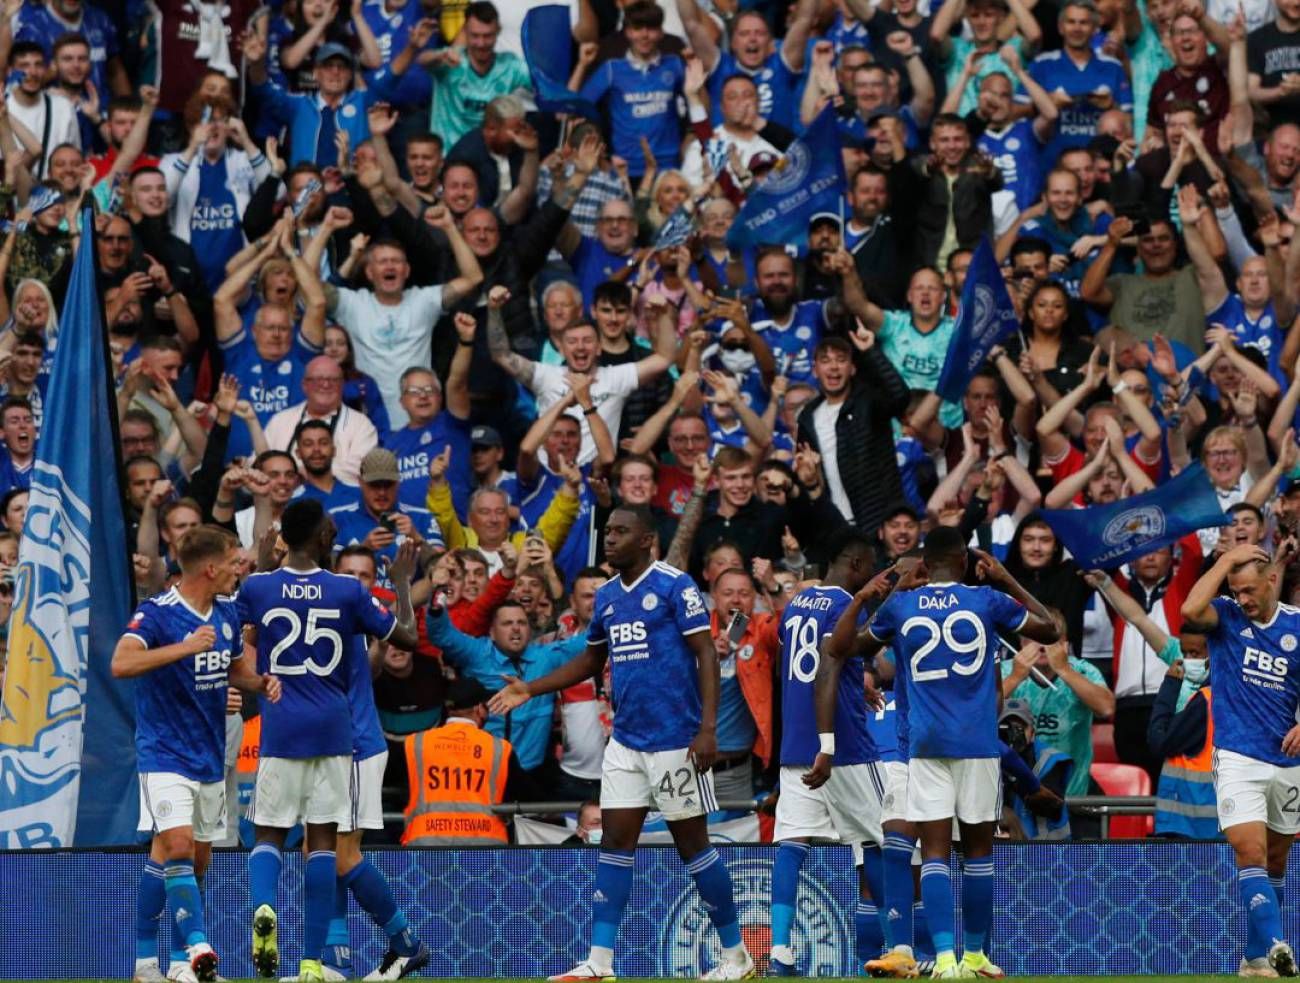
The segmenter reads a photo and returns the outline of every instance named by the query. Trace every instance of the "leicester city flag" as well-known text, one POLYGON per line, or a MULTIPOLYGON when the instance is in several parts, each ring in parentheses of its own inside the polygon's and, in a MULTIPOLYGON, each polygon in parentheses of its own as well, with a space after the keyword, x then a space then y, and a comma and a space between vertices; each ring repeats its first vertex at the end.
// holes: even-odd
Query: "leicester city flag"
POLYGON ((134 762, 132 690, 111 680, 110 657, 133 604, 133 579, 119 487, 115 400, 95 278, 93 215, 89 208, 82 216, 83 234, 60 319, 60 330, 32 472, 8 638, 8 667, 0 710, 0 848, 58 847, 133 843, 138 800, 134 762))
POLYGON ((1018 318, 998 266, 992 246, 986 234, 974 250, 964 284, 953 334, 936 391, 947 400, 958 403, 963 399, 970 380, 987 358, 989 351, 1018 330, 1018 318))
POLYGON ((1040 514, 1051 527, 1083 569, 1109 569, 1173 542, 1199 529, 1225 525, 1229 520, 1220 506, 1217 493, 1199 462, 1168 482, 1149 491, 1111 504, 1080 509, 1041 510, 1040 514))
POLYGON ((809 221, 818 212, 840 213, 846 184, 834 109, 829 104, 807 129, 802 137, 791 144, 783 157, 752 189, 728 232, 727 244, 734 249, 770 244, 806 247, 809 221))
POLYGON ((683 203, 675 210, 658 230, 653 243, 653 249, 658 250, 673 248, 683 245, 688 241, 693 230, 693 219, 683 203))
POLYGON ((591 102, 568 90, 566 86, 571 70, 571 38, 568 6, 556 4, 547 4, 532 8, 526 15, 521 30, 521 41, 525 59, 533 81, 538 109, 545 112, 580 115, 599 122, 601 118, 598 108, 591 102))

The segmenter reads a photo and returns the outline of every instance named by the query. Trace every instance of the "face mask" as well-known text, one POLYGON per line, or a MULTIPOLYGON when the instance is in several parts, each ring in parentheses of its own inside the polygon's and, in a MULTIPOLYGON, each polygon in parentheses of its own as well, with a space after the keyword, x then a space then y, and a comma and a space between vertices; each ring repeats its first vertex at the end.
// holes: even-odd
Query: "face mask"
POLYGON ((726 370, 733 375, 744 375, 754 368, 756 361, 752 352, 741 349, 731 350, 719 348, 719 359, 726 370))
POLYGON ((599 845, 602 841, 602 829, 598 828, 594 828, 586 831, 586 841, 587 845, 599 845))
POLYGON ((1183 663, 1184 679, 1193 685, 1200 686, 1208 676, 1208 660, 1185 658, 1183 663))

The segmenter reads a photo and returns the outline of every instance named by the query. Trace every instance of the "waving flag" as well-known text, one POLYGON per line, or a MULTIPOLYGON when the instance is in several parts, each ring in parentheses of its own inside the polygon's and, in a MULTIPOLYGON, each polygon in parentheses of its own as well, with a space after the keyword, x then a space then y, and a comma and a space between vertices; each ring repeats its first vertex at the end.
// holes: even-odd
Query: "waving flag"
POLYGON ((119 484, 115 398, 95 279, 93 213, 87 208, 82 218, 83 235, 60 320, 60 335, 46 399, 47 410, 37 445, 15 585, 8 644, 9 662, 0 711, 0 849, 132 843, 138 802, 134 764, 132 693, 110 678, 110 660, 118 635, 131 613, 133 581, 119 484))
POLYGON ((599 122, 601 117, 597 106, 566 88, 571 69, 571 38, 568 7, 556 4, 548 4, 532 8, 526 15, 521 29, 521 41, 525 59, 532 77, 538 109, 545 112, 580 115, 599 122))
POLYGON ((654 239, 653 248, 659 250, 672 248, 683 245, 687 242, 693 230, 693 218, 683 205, 679 205, 659 229, 654 239))
POLYGON ((782 159, 752 189, 728 232, 727 243, 733 250, 770 243, 806 247, 809 219, 818 212, 840 213, 846 184, 834 111, 829 104, 807 129, 802 137, 791 144, 782 159))
POLYGON ((954 330, 936 391, 947 400, 958 403, 963 399, 970 380, 987 358, 989 351, 1018 330, 1018 318, 998 266, 991 243, 986 234, 974 250, 964 284, 954 330))
POLYGON ((1156 489, 1111 504, 1080 509, 1043 510, 1039 513, 1054 531, 1079 565, 1085 569, 1109 569, 1156 549, 1174 542, 1199 529, 1226 525, 1229 520, 1220 506, 1217 493, 1199 462, 1156 489))

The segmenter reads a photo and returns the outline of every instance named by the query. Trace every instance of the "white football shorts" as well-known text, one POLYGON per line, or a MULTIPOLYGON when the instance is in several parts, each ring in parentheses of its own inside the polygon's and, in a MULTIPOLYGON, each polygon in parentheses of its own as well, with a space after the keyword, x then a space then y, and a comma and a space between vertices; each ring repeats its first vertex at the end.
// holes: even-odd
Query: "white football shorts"
POLYGON ((340 823, 338 832, 343 833, 359 830, 384 829, 382 794, 383 778, 388 759, 388 750, 385 750, 360 761, 353 761, 351 768, 351 783, 352 805, 347 822, 340 823))
POLYGON ((156 772, 139 774, 140 801, 138 831, 156 833, 187 826, 192 827, 194 840, 198 842, 213 842, 223 839, 227 834, 226 788, 224 781, 202 783, 175 773, 156 772))
POLYGON ((611 738, 606 746, 602 769, 600 802, 602 810, 609 809, 649 807, 659 811, 668 822, 693 818, 717 810, 712 772, 698 772, 689 758, 687 748, 650 752, 632 750, 611 738))
POLYGON ((248 818, 254 825, 282 829, 291 828, 301 822, 311 824, 350 823, 352 808, 351 778, 352 774, 352 760, 350 755, 293 759, 262 756, 259 761, 254 792, 248 808, 248 818))
POLYGON ((816 789, 809 788, 802 780, 808 769, 800 766, 782 767, 780 771, 780 794, 777 800, 773 838, 778 841, 801 838, 836 841, 847 844, 882 843, 881 806, 885 788, 885 778, 878 762, 834 766, 826 784, 816 789))
POLYGON ((969 824, 993 822, 1000 818, 1002 809, 1001 761, 997 758, 913 758, 908 764, 906 804, 906 819, 915 822, 955 819, 969 824))
POLYGON ((1225 749, 1215 748, 1213 752, 1213 774, 1217 805, 1218 822, 1221 829, 1249 822, 1264 822, 1269 830, 1290 835, 1300 832, 1300 765, 1293 767, 1280 767, 1225 749))

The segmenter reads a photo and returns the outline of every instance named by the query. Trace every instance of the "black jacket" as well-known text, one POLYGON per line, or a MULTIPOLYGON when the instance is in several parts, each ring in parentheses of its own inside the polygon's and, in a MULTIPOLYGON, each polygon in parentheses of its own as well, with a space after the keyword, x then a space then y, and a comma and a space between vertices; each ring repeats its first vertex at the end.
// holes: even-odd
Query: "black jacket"
POLYGON ((911 268, 936 265, 951 211, 959 248, 974 248, 981 236, 993 230, 991 194, 1001 187, 1001 176, 995 167, 989 176, 974 167, 978 157, 972 153, 962 162, 962 170, 952 187, 951 195, 946 177, 941 173, 930 173, 924 161, 913 158, 897 164, 888 173, 891 213, 903 228, 912 228, 911 248, 912 256, 911 268))
MULTIPOLYGON (((475 170, 478 180, 480 204, 490 208, 496 203, 500 190, 500 177, 497 164, 487 147, 481 128, 477 128, 465 134, 450 150, 446 158, 446 164, 457 163, 467 164, 475 170)), ((505 155, 508 162, 512 185, 517 187, 525 153, 519 147, 512 147, 511 151, 505 155)))
MULTIPOLYGON (((889 506, 904 498, 892 431, 892 420, 906 412, 910 394, 902 378, 877 345, 855 356, 857 371, 850 391, 836 422, 836 460, 841 481, 853 511, 853 525, 870 533, 879 527, 889 506)), ((816 409, 825 402, 825 394, 820 394, 805 405, 797 421, 798 441, 809 445, 820 453, 820 446, 813 420, 816 409)))

